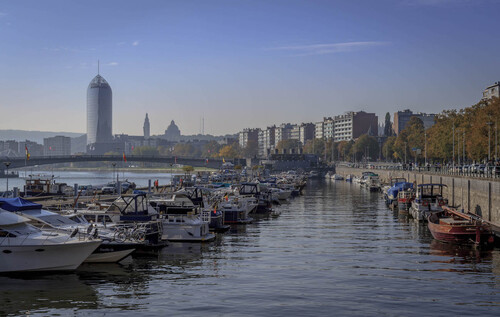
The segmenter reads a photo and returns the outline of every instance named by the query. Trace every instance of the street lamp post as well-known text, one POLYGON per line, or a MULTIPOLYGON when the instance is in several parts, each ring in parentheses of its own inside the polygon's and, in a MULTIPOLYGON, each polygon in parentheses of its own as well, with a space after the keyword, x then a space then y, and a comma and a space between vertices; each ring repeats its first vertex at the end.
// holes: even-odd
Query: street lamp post
POLYGON ((112 181, 114 182, 115 178, 115 171, 116 163, 114 162, 112 163, 113 169, 112 181))
POLYGON ((463 132, 463 159, 464 165, 466 161, 465 154, 465 129, 463 132))
POLYGON ((453 123, 452 130, 452 171, 454 171, 455 157, 455 127, 453 123))
POLYGON ((6 167, 6 189, 7 187, 6 191, 8 192, 9 188, 8 179, 9 181, 9 176, 8 169, 11 164, 11 162, 4 162, 4 163, 6 167))
POLYGON ((495 161, 498 160, 498 122, 496 122, 495 125, 495 161))
POLYGON ((405 141, 405 155, 404 153, 405 161, 405 166, 407 162, 407 144, 405 141))
POLYGON ((427 140, 426 131, 424 131, 424 140, 425 144, 424 142, 425 159, 425 166, 427 166, 427 140))
POLYGON ((491 159, 491 136, 490 138, 491 132, 491 125, 494 123, 490 121, 486 123, 488 126, 488 161, 492 160, 491 159))

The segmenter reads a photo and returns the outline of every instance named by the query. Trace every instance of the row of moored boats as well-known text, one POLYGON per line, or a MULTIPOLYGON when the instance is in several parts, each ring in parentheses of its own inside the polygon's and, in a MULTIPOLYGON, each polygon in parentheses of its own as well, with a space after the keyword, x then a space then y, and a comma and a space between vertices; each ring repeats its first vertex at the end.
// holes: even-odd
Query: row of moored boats
POLYGON ((191 242, 195 243, 213 241, 217 234, 229 230, 231 225, 244 225, 252 222, 259 214, 268 215, 278 215, 273 205, 282 203, 299 194, 305 185, 305 178, 295 174, 284 174, 276 177, 244 183, 199 184, 192 187, 186 187, 166 193, 158 192, 148 193, 136 191, 132 194, 120 195, 109 201, 96 201, 77 208, 54 208, 20 198, 0 198, 0 272, 73 270, 83 263, 109 262, 118 262, 131 255, 139 256, 156 252, 172 242, 191 242))
POLYGON ((476 245, 490 245, 494 243, 494 235, 491 223, 472 213, 461 211, 455 206, 450 206, 446 194, 447 186, 439 183, 416 184, 409 182, 404 178, 391 178, 385 185, 376 173, 370 172, 363 172, 361 176, 347 175, 345 178, 340 174, 327 173, 324 178, 335 180, 344 180, 375 192, 382 191, 387 206, 397 212, 401 216, 411 218, 417 221, 427 223, 429 230, 436 240, 452 243, 472 243, 476 245))

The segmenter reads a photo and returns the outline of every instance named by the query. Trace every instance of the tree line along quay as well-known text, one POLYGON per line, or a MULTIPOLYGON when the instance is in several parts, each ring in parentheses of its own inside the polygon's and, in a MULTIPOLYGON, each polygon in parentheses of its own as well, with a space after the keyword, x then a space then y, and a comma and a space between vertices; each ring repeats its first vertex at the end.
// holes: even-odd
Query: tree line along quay
MULTIPOLYGON (((393 131, 389 113, 387 113, 385 122, 384 135, 380 137, 371 136, 365 133, 355 140, 335 142, 332 138, 327 140, 318 138, 310 139, 303 144, 297 139, 288 139, 279 141, 276 145, 275 153, 300 153, 317 155, 320 161, 327 162, 335 161, 358 162, 373 160, 399 162, 410 167, 416 164, 421 167, 432 164, 433 168, 444 166, 448 168, 474 163, 492 166, 499 164, 498 124, 500 123, 500 100, 495 97, 488 100, 483 100, 472 106, 459 110, 446 110, 435 116, 435 124, 426 130, 422 121, 417 116, 412 117, 404 129, 397 136, 393 131)), ((204 145, 201 150, 188 143, 178 143, 172 148, 137 147, 133 151, 133 155, 170 155, 188 157, 227 158, 258 157, 258 143, 249 141, 245 147, 241 147, 237 142, 226 145, 222 145, 213 140, 204 145)), ((467 171, 463 173, 475 173, 474 170, 467 171)))

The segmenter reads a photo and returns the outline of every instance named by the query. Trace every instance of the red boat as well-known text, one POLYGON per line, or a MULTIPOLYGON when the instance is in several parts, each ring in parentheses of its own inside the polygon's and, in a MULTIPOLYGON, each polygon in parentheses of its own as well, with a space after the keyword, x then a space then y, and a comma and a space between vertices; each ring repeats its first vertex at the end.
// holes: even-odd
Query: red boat
POLYGON ((428 218, 428 226, 431 233, 436 240, 452 243, 464 243, 487 244, 495 242, 490 225, 477 216, 476 215, 463 213, 449 207, 443 206, 443 211, 432 213, 428 218))

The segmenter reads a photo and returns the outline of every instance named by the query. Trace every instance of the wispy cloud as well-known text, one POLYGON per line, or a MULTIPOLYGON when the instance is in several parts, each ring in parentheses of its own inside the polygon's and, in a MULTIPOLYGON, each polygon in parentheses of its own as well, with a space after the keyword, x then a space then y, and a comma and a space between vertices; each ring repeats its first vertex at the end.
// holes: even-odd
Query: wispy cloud
POLYGON ((4 12, 0 12, 0 18, 5 17, 7 14, 4 12))
POLYGON ((138 46, 139 45, 139 41, 135 41, 131 44, 134 46, 138 46))
POLYGON ((120 42, 116 43, 116 45, 121 46, 121 45, 125 45, 127 43, 123 41, 124 42, 120 42))
POLYGON ((119 64, 116 62, 111 62, 109 63, 105 64, 108 66, 116 66, 119 64))
POLYGON ((351 42, 335 43, 315 44, 311 45, 291 46, 286 46, 271 48, 271 50, 278 50, 294 52, 299 56, 316 55, 320 55, 340 53, 346 52, 357 51, 365 49, 376 46, 387 45, 389 42, 371 41, 365 41, 361 42, 351 42))
POLYGON ((405 5, 414 6, 448 6, 453 5, 474 4, 481 4, 487 1, 492 1, 490 0, 401 0, 401 3, 405 5))
POLYGON ((46 51, 59 52, 73 52, 78 53, 83 52, 94 51, 97 49, 93 48, 84 48, 86 49, 71 47, 60 46, 58 47, 45 47, 42 49, 46 51))

